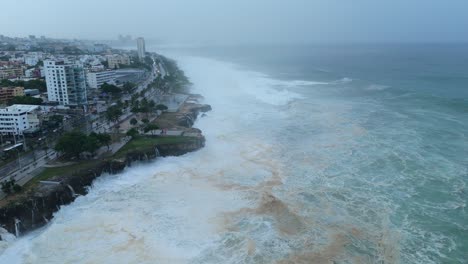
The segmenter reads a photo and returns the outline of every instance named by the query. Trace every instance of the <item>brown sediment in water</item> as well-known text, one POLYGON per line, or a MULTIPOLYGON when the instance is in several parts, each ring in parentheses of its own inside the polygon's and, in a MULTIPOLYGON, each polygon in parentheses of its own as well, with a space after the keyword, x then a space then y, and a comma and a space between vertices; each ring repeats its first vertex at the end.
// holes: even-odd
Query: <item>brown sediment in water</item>
POLYGON ((274 219, 275 227, 281 234, 289 236, 294 235, 300 234, 305 229, 305 225, 303 220, 296 213, 289 209, 287 205, 276 197, 269 193, 264 193, 261 198, 259 205, 255 208, 244 208, 237 211, 225 213, 224 216, 224 223, 227 225, 233 221, 231 220, 240 216, 249 215, 263 215, 272 217, 274 219))
POLYGON ((341 256, 344 252, 344 250, 349 241, 343 234, 336 234, 332 239, 331 243, 322 248, 316 250, 310 249, 310 251, 305 250, 296 254, 292 254, 286 259, 281 260, 276 263, 278 264, 308 264, 312 263, 321 264, 330 264, 335 263, 334 261, 341 259, 341 256))
POLYGON ((250 256, 254 255, 256 250, 256 245, 254 241, 250 239, 248 239, 247 242, 247 254, 250 256))

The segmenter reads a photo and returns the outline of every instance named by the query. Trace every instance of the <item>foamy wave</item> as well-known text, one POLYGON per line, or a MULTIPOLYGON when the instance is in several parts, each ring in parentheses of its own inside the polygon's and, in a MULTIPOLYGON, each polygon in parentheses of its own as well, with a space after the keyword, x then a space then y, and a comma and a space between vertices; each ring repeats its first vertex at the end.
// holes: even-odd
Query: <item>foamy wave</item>
POLYGON ((376 84, 372 84, 368 86, 364 89, 370 91, 380 91, 385 90, 391 87, 389 86, 376 84))
POLYGON ((312 85, 317 85, 322 83, 309 81, 299 80, 289 81, 274 79, 265 74, 251 71, 241 70, 237 65, 225 62, 215 60, 196 57, 185 57, 180 60, 185 67, 192 69, 191 71, 196 73, 191 76, 193 82, 197 84, 194 88, 197 93, 204 94, 206 99, 216 108, 216 103, 220 102, 220 108, 225 106, 221 102, 232 101, 232 98, 239 98, 239 100, 244 100, 251 98, 267 104, 276 105, 284 105, 294 100, 304 98, 300 94, 289 89, 297 86, 312 85), (224 86, 215 90, 209 88, 213 87, 219 87, 220 84, 224 86))
POLYGON ((321 85, 326 85, 330 83, 326 82, 309 81, 301 80, 284 81, 278 80, 272 80, 272 83, 270 84, 274 85, 288 87, 306 86, 321 85))
POLYGON ((340 84, 349 83, 353 81, 353 79, 346 77, 343 78, 338 80, 337 80, 331 83, 336 84, 340 84))

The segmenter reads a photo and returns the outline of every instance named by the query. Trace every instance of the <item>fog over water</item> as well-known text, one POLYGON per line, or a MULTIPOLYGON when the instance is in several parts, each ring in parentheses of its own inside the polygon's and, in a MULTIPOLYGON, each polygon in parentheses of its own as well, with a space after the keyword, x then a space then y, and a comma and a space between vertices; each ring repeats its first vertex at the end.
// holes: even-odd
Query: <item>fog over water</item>
POLYGON ((370 0, 349 1, 329 0, 254 0, 174 0, 170 1, 158 0, 86 0, 74 1, 52 0, 22 0, 8 1, 4 0, 1 5, 2 13, 0 17, 0 34, 16 36, 25 36, 32 34, 57 37, 101 39, 116 39, 118 34, 141 36, 164 43, 193 44, 211 45, 216 44, 288 43, 369 42, 468 42, 468 18, 466 14, 468 2, 463 0, 440 1, 411 0, 376 1, 370 0))

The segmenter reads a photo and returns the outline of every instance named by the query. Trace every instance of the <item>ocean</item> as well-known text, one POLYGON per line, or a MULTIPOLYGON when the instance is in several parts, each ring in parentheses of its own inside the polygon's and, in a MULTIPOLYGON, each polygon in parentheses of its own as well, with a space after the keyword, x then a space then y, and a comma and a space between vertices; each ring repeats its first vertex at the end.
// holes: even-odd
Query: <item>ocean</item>
POLYGON ((132 167, 117 175, 104 175, 94 182, 89 194, 62 208, 47 226, 11 242, 1 242, 4 250, 0 258, 1 263, 312 263, 468 263, 468 214, 466 206, 468 198, 468 45, 441 44, 247 46, 152 49, 176 59, 193 84, 193 92, 201 94, 214 109, 195 123, 206 136, 206 148, 180 157, 169 157, 132 167))

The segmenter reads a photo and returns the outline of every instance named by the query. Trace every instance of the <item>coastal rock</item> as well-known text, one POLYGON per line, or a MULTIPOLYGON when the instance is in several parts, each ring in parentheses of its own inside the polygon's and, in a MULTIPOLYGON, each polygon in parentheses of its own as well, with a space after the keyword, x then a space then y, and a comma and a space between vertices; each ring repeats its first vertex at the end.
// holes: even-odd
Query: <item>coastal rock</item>
POLYGON ((179 156, 199 149, 203 147, 205 142, 205 138, 201 136, 189 142, 182 143, 158 145, 151 148, 153 150, 146 152, 131 152, 127 154, 125 158, 99 162, 91 169, 72 172, 68 175, 63 175, 50 179, 46 182, 42 183, 31 192, 5 205, 0 208, 0 225, 10 233, 13 234, 17 233, 21 234, 44 225, 53 217, 53 213, 59 210, 62 205, 66 205, 74 201, 77 196, 87 194, 88 188, 97 177, 104 173, 117 174, 134 162, 143 161, 156 158, 160 155, 163 156, 179 156))

